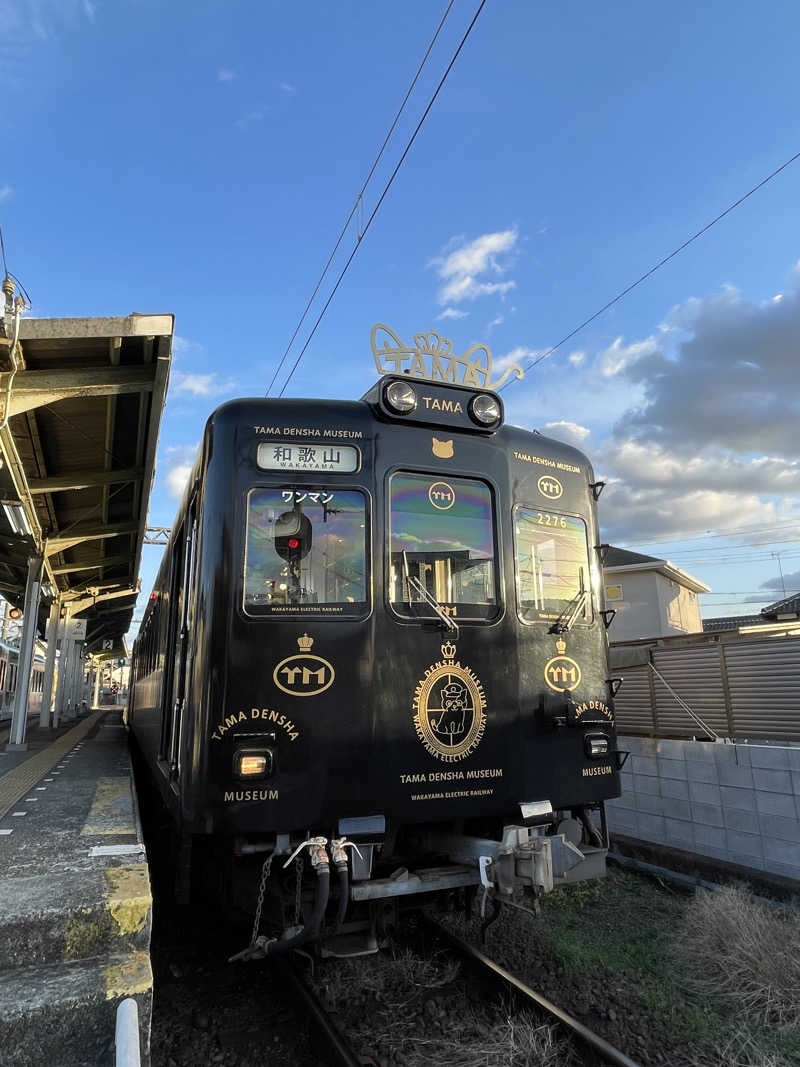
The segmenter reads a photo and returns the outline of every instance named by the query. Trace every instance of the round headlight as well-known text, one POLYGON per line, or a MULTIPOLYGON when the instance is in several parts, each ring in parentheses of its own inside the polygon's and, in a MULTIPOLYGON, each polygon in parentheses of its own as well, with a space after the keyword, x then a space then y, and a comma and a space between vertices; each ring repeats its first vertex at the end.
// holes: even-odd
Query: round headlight
POLYGON ((390 383, 386 388, 384 394, 385 401, 390 408, 399 414, 407 414, 415 410, 417 406, 417 396, 415 391, 409 383, 397 380, 390 383))
POLYGON ((501 407, 499 401, 494 396, 487 394, 479 394, 472 400, 469 408, 470 414, 474 421, 482 425, 487 426, 497 422, 501 417, 501 407))

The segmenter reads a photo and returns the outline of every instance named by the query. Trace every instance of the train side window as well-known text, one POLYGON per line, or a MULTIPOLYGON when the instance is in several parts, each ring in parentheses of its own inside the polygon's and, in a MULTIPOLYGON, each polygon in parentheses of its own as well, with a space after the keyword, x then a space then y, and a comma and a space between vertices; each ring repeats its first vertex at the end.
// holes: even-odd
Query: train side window
POLYGON ((287 485, 280 488, 256 488, 248 494, 243 606, 249 616, 272 616, 330 614, 335 611, 338 617, 364 617, 370 610, 369 560, 367 552, 368 522, 367 496, 362 491, 342 489, 337 486, 305 486, 287 485))
POLYGON ((515 553, 516 578, 519 614, 523 621, 556 621, 566 610, 575 611, 575 621, 587 623, 592 621, 592 601, 586 524, 581 518, 518 505, 514 511, 515 553))
POLYGON ((396 613, 412 618, 435 615, 418 590, 420 585, 455 619, 487 620, 497 616, 499 609, 497 601, 495 524, 492 494, 488 485, 476 479, 451 477, 444 481, 437 475, 397 472, 390 478, 390 555, 389 600, 396 613))

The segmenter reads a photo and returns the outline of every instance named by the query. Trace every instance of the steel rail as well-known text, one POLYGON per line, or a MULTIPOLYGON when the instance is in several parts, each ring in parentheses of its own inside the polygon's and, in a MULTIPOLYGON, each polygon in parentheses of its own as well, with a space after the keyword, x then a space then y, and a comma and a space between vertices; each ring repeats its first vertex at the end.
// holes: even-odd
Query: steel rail
POLYGON ((270 960, 272 964, 287 981, 295 995, 307 1012, 311 1023, 317 1026, 326 1042, 331 1055, 332 1062, 343 1067, 361 1067, 362 1060, 354 1053, 344 1035, 335 1025, 330 1015, 325 1009, 318 997, 292 962, 284 958, 277 956, 270 960))
POLYGON ((421 912, 421 917, 426 925, 459 953, 467 957, 507 985, 512 987, 516 992, 553 1016, 575 1036, 600 1055, 607 1063, 622 1067, 641 1067, 641 1065, 616 1048, 520 980, 477 948, 462 939, 441 925, 425 913, 421 912))

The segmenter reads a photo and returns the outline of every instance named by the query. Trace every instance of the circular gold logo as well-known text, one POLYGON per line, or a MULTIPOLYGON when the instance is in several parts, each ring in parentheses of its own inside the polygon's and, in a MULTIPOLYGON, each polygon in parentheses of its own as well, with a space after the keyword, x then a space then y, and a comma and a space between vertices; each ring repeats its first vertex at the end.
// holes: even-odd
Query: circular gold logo
POLYGON ((439 510, 448 510, 455 504, 455 493, 453 489, 449 484, 442 481, 437 481, 431 485, 428 491, 429 500, 432 505, 439 510))
POLYGON ((544 678, 548 686, 556 692, 572 691, 578 687, 582 676, 580 666, 572 659, 564 655, 558 655, 548 661, 544 669, 544 678))
POLYGON ((563 487, 558 479, 550 475, 544 475, 538 479, 538 489, 548 500, 555 500, 561 497, 563 492, 563 487))
POLYGON ((481 741, 485 729, 486 717, 484 713, 486 702, 483 686, 471 670, 449 658, 426 670, 424 679, 417 686, 414 698, 414 723, 418 737, 430 754, 446 762, 455 762, 465 758, 473 752, 481 741))
POLYGON ((324 658, 307 653, 302 653, 285 658, 273 670, 273 681, 278 688, 289 695, 305 697, 317 695, 327 690, 334 681, 335 673, 333 666, 324 658))

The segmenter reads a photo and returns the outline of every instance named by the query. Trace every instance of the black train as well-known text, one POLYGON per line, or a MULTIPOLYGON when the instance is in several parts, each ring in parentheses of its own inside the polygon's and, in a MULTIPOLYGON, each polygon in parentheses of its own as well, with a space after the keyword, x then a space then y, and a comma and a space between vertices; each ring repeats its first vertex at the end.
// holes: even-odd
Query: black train
POLYGON ((398 372, 384 375, 361 401, 238 399, 211 415, 135 646, 128 718, 134 737, 175 823, 181 872, 192 870, 190 852, 212 855, 218 886, 254 911, 263 854, 267 855, 271 905, 295 898, 297 869, 283 870, 296 850, 306 861, 304 918, 280 920, 274 941, 261 940, 251 954, 266 954, 316 938, 329 953, 364 951, 375 945, 375 925, 400 898, 483 884, 495 900, 528 898, 562 883, 603 874, 607 842, 602 800, 619 795, 619 777, 602 599, 593 473, 585 455, 559 442, 504 424, 500 396, 479 386, 490 377, 473 360, 437 355, 438 336, 419 337, 414 350, 372 346, 382 371, 390 358, 398 372), (425 355, 441 379, 464 367, 461 384, 421 377, 425 355))

